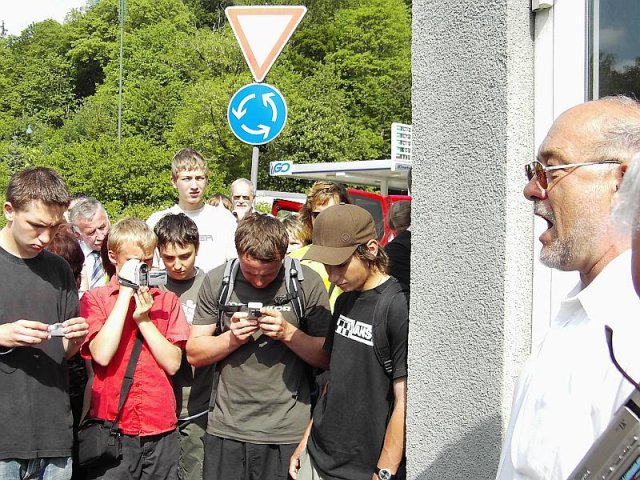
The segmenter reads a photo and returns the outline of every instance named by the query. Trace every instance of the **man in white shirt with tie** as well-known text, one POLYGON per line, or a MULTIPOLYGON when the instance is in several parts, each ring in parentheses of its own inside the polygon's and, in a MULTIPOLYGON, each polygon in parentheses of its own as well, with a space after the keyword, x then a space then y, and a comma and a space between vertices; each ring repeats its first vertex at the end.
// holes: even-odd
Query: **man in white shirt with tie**
POLYGON ((100 251, 104 240, 110 229, 110 224, 107 212, 99 201, 94 198, 86 198, 79 201, 74 205, 69 214, 69 220, 79 240, 82 250, 85 255, 85 261, 82 274, 83 278, 81 290, 87 290, 106 284, 106 274, 100 256, 100 251))

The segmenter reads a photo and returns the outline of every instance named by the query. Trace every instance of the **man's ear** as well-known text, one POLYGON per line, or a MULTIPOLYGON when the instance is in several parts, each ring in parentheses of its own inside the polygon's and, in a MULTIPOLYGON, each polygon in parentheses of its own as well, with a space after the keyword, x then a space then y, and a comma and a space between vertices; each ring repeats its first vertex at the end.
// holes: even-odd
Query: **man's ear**
POLYGON ((177 177, 174 177, 172 174, 171 180, 173 187, 177 189, 177 177))
POLYGON ((10 202, 4 202, 3 207, 3 211, 5 218, 8 222, 13 222, 14 214, 15 214, 15 210, 10 202))
POLYGON ((623 180, 625 174, 629 166, 629 162, 624 162, 620 164, 616 170, 616 191, 618 191, 619 190, 623 180))

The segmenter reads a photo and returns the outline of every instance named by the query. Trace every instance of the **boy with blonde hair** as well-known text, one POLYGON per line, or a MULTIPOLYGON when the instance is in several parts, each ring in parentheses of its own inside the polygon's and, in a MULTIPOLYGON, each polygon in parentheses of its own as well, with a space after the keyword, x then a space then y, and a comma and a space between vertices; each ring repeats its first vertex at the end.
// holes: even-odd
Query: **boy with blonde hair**
POLYGON ((120 413, 118 430, 121 434, 122 458, 115 464, 90 467, 88 477, 109 479, 140 478, 177 479, 178 450, 176 404, 170 377, 178 371, 182 356, 182 350, 189 335, 189 328, 177 296, 154 287, 136 286, 135 271, 141 261, 151 267, 157 237, 141 220, 126 218, 112 226, 108 240, 108 256, 117 269, 109 284, 87 292, 81 300, 81 311, 89 323, 89 331, 81 350, 82 356, 91 360, 94 374, 91 396, 90 417, 113 422, 118 411, 119 396, 125 373, 138 335, 142 337, 142 346, 133 376, 133 383, 120 413))
MULTIPOLYGON (((152 214, 146 222, 152 230, 159 220, 166 215, 183 213, 196 223, 199 232, 200 246, 196 260, 196 266, 202 269, 205 273, 237 256, 235 251, 234 240, 236 225, 235 217, 225 209, 216 208, 204 202, 203 198, 208 182, 208 170, 206 162, 200 153, 191 149, 182 149, 173 158, 171 169, 171 182, 178 192, 178 203, 172 207, 152 214)), ((161 264, 160 258, 156 257, 155 265, 161 264)))

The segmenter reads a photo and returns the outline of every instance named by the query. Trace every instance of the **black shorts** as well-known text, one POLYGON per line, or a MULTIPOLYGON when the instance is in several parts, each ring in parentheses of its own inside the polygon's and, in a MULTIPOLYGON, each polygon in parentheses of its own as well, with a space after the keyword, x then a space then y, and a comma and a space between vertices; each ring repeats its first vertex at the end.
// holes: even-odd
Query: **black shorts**
POLYGON ((205 451, 204 466, 204 478, 208 480, 285 480, 289 478, 288 474, 289 462, 297 444, 256 444, 236 441, 206 434, 204 438, 205 451))

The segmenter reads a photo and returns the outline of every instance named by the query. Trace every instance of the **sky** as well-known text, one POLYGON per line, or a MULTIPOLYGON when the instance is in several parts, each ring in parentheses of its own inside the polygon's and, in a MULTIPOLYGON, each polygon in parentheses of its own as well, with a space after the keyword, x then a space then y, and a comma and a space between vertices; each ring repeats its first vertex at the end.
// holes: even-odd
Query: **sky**
POLYGON ((81 7, 86 4, 86 0, 0 0, 0 23, 4 20, 7 33, 11 35, 19 35, 23 29, 33 22, 41 21, 50 18, 54 19, 62 23, 66 15, 71 9, 81 7))

